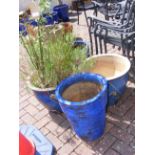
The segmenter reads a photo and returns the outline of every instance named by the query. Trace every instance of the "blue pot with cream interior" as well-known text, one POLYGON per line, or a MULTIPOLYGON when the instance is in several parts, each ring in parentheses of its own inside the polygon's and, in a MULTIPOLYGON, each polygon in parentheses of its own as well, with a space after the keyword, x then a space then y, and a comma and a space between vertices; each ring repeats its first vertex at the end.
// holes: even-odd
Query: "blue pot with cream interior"
POLYGON ((108 83, 108 104, 106 105, 110 106, 116 104, 125 91, 126 87, 126 84, 128 80, 128 73, 131 65, 129 59, 121 55, 117 54, 99 54, 101 55, 96 55, 89 58, 88 57, 88 61, 90 60, 94 60, 95 63, 93 67, 89 70, 90 72, 99 74, 103 76, 107 79, 108 83))

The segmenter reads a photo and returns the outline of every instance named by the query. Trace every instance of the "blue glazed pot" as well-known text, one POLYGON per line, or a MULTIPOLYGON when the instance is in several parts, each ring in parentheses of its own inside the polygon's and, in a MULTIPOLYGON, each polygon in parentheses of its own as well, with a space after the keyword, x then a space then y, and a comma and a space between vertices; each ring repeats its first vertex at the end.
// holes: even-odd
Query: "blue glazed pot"
POLYGON ((47 88, 41 89, 43 88, 38 88, 32 85, 30 81, 30 78, 28 78, 27 84, 29 88, 33 91, 37 99, 40 101, 50 109, 53 109, 59 112, 63 112, 62 111, 57 99, 55 97, 55 88, 47 88))
POLYGON ((19 23, 24 23, 28 22, 29 19, 27 18, 21 18, 20 20, 19 18, 19 23))
POLYGON ((58 23, 59 19, 58 13, 55 11, 53 11, 52 14, 54 22, 58 23))
POLYGON ((36 20, 32 19, 28 21, 29 24, 33 26, 38 26, 38 24, 36 20))
POLYGON ((76 40, 74 42, 74 47, 78 47, 82 46, 86 47, 87 52, 86 53, 88 58, 90 56, 89 43, 81 38, 76 38, 76 40))
POLYGON ((105 127, 105 113, 107 101, 107 81, 101 76, 96 74, 90 73, 80 73, 71 76, 64 80, 58 85, 55 93, 58 100, 62 109, 70 123, 72 127, 78 136, 84 140, 88 141, 92 141, 97 139, 103 135, 105 127), (97 83, 102 87, 100 92, 94 97, 80 102, 73 102, 66 100, 62 97, 62 93, 63 93, 65 89, 74 84, 80 82, 85 82, 83 81, 89 82, 93 82, 97 83))
POLYGON ((128 80, 128 73, 131 65, 129 60, 125 57, 117 54, 100 54, 102 55, 98 55, 90 57, 88 60, 94 59, 96 62, 95 66, 89 71, 91 72, 100 74, 106 78, 108 82, 108 106, 110 106, 116 104, 117 102, 123 94, 126 88, 126 84, 128 80), (99 70, 95 70, 98 68, 100 68, 99 70), (102 68, 99 67, 103 66, 102 67, 102 68))
POLYGON ((24 36, 28 35, 27 34, 26 28, 24 24, 20 23, 19 24, 19 33, 20 33, 24 36))
POLYGON ((50 25, 54 24, 54 20, 52 15, 48 14, 43 14, 44 20, 45 18, 44 24, 46 25, 50 25))
POLYGON ((61 21, 65 22, 69 21, 69 17, 68 10, 69 8, 67 4, 61 4, 63 5, 58 5, 53 8, 53 12, 54 11, 58 13, 59 20, 63 20, 61 21))

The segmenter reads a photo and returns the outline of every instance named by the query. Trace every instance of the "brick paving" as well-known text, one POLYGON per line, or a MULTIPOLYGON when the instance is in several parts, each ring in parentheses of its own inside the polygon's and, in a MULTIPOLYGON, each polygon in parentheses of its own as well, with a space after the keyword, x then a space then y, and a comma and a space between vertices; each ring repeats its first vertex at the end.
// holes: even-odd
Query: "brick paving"
MULTIPOLYGON (((135 96, 134 91, 135 87, 134 82, 132 79, 128 81, 126 90, 124 94, 121 98, 117 105, 108 108, 106 118, 106 127, 104 135, 98 140, 94 142, 89 142, 87 143, 78 138, 74 132, 71 128, 68 122, 63 114, 58 114, 52 113, 41 103, 37 100, 32 92, 28 89, 27 89, 26 85, 23 80, 20 79, 20 88, 19 97, 20 95, 19 104, 19 125, 26 124, 31 124, 38 128, 54 145, 57 151, 57 155, 134 155, 135 149, 135 106, 135 96)), ((77 25, 77 22, 74 23, 74 30, 76 35, 84 38, 88 41, 88 33, 85 21, 83 14, 80 14, 80 25, 77 25)), ((109 45, 110 52, 121 52, 116 49, 112 49, 109 45)), ((20 60, 20 67, 23 67, 25 62, 20 60)), ((20 49, 20 54, 22 51, 21 58, 23 55, 23 49, 20 49)))

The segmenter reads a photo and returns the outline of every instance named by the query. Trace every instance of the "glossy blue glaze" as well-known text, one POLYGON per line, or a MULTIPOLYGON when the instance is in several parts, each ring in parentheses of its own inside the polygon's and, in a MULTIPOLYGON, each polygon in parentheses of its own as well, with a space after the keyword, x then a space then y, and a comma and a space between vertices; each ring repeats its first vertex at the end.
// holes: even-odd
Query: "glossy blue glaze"
POLYGON ((88 58, 90 56, 89 43, 86 41, 80 38, 77 38, 74 42, 74 46, 77 47, 83 46, 86 47, 86 54, 88 58))
POLYGON ((101 75, 90 73, 80 73, 71 76, 64 80, 58 85, 55 93, 58 100, 62 109, 70 123, 72 127, 78 136, 84 140, 91 141, 95 140, 102 136, 104 132, 105 126, 105 112, 107 101, 107 81, 101 75), (78 102, 72 102, 65 100, 62 96, 63 91, 68 87, 80 81, 94 82, 100 84, 102 87, 101 91, 94 97, 90 99, 84 101, 78 102))
POLYGON ((55 95, 55 90, 49 91, 39 91, 33 90, 34 93, 38 100, 39 100, 44 104, 50 108, 51 108, 60 112, 62 112, 61 108, 57 100, 58 99, 52 99, 51 96, 52 95, 56 96, 55 95))
POLYGON ((38 26, 38 24, 36 20, 32 19, 28 21, 29 24, 33 26, 38 26))
POLYGON ((122 76, 115 79, 109 80, 108 81, 108 106, 110 106, 116 104, 117 102, 123 94, 126 88, 126 84, 128 80, 128 73, 126 73, 126 74, 122 76))
POLYGON ((55 11, 53 11, 52 14, 54 22, 58 23, 59 17, 57 12, 55 11))
POLYGON ((20 23, 19 24, 19 33, 20 33, 24 36, 28 35, 27 34, 26 28, 24 24, 20 23))
POLYGON ((61 4, 63 5, 58 5, 53 8, 53 11, 57 12, 60 20, 63 20, 61 21, 65 22, 69 21, 69 17, 68 10, 69 8, 67 4, 61 4))
POLYGON ((44 24, 46 25, 50 25, 54 24, 54 21, 52 15, 44 15, 45 20, 44 24))

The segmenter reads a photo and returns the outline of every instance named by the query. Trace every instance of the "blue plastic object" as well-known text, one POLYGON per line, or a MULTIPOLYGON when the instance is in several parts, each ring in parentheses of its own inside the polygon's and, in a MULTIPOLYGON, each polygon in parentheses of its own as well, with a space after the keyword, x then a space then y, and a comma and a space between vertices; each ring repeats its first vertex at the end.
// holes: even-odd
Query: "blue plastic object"
POLYGON ((51 108, 59 112, 63 112, 62 111, 57 99, 54 98, 55 94, 55 90, 51 90, 43 91, 34 90, 32 91, 36 94, 35 95, 37 98, 39 100, 43 103, 50 108, 51 108), (53 94, 53 99, 52 97, 53 94))
POLYGON ((104 78, 100 75, 92 73, 79 73, 74 75, 73 75, 64 80, 58 85, 55 93, 58 100, 62 109, 70 123, 72 127, 78 136, 84 140, 88 141, 92 141, 97 139, 103 135, 105 127, 105 113, 107 101, 107 82, 105 78, 104 78), (80 82, 80 81, 85 82, 83 81, 90 82, 94 82, 100 84, 102 88, 100 92, 94 97, 84 101, 78 102, 71 102, 67 100, 65 100, 62 96, 62 94, 65 89, 73 84, 80 82))
POLYGON ((23 125, 21 126, 20 127, 20 132, 27 138, 31 140, 32 140, 35 145, 36 149, 36 151, 35 155, 54 155, 54 153, 55 149, 53 145, 48 139, 43 136, 43 135, 38 129, 31 125, 23 125))
POLYGON ((62 5, 58 5, 53 8, 53 12, 54 11, 58 13, 59 20, 63 20, 61 21, 65 22, 69 21, 69 17, 68 10, 69 8, 67 4, 60 4, 62 5))

